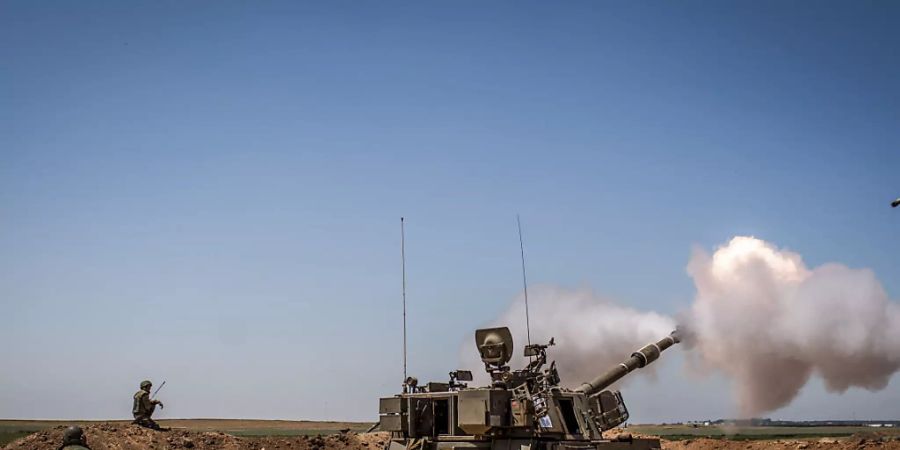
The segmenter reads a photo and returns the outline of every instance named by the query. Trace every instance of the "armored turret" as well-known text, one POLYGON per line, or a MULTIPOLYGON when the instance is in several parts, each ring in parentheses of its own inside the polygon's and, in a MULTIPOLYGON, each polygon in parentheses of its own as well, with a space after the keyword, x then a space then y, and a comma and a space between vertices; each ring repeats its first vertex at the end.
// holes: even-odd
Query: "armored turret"
POLYGON ((677 332, 638 350, 620 364, 574 390, 561 387, 555 362, 547 363, 547 349, 555 344, 553 338, 546 344, 527 345, 523 351, 529 362, 523 369, 513 370, 508 364, 513 354, 513 338, 507 327, 476 330, 475 343, 491 382, 489 386, 469 387, 464 381, 472 381, 472 374, 468 371, 451 371, 449 382, 428 383, 422 387, 408 379, 404 386, 403 393, 381 399, 379 428, 392 434, 386 450, 407 450, 415 446, 421 450, 484 449, 560 450, 574 446, 587 450, 640 450, 660 448, 659 439, 603 438, 603 432, 618 426, 629 418, 620 392, 606 389, 633 370, 644 367, 657 359, 662 352, 680 341, 677 332))

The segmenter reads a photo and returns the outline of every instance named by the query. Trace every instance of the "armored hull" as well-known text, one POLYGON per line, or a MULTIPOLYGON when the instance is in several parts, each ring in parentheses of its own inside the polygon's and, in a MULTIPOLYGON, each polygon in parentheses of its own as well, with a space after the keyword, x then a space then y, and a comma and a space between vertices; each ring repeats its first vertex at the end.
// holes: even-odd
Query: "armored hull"
POLYGON ((602 433, 618 426, 628 420, 628 411, 619 392, 605 389, 610 385, 633 370, 650 364, 667 348, 679 341, 676 333, 636 351, 622 363, 575 390, 560 387, 555 362, 545 369, 547 347, 554 344, 526 346, 525 355, 532 360, 523 370, 512 370, 507 366, 512 350, 512 336, 505 327, 476 331, 476 342, 487 372, 491 375, 492 385, 484 387, 469 387, 460 381, 472 381, 471 372, 461 371, 451 372, 450 383, 430 383, 420 387, 414 378, 407 378, 401 394, 380 399, 379 412, 379 428, 392 434, 385 450, 442 450, 465 449, 502 450, 561 450, 565 449, 628 450, 660 449, 659 439, 631 438, 628 434, 606 439, 602 433))
POLYGON ((590 411, 599 414, 591 405, 591 400, 582 393, 559 391, 548 397, 548 414, 540 419, 537 428, 527 424, 528 415, 516 410, 521 409, 509 390, 501 389, 474 389, 456 392, 434 392, 411 394, 381 399, 381 429, 393 433, 386 450, 442 450, 465 449, 500 450, 561 450, 565 449, 628 450, 660 449, 659 439, 641 439, 628 437, 605 439, 592 416, 583 412, 590 411))

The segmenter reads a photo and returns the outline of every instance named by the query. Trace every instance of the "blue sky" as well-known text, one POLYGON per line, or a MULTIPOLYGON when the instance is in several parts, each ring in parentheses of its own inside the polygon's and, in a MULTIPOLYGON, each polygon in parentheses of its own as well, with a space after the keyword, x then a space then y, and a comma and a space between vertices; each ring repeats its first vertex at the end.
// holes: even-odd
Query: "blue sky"
MULTIPOLYGON (((587 286, 626 305, 673 314, 689 305, 695 289, 684 271, 692 246, 710 249, 739 234, 751 234, 801 253, 811 267, 829 261, 873 269, 893 299, 900 297, 899 212, 888 205, 900 192, 900 5, 888 2, 479 3, 88 2, 0 2, 0 300, 5 319, 0 331, 0 417, 125 418, 130 395, 142 378, 167 379, 169 417, 223 417, 373 419, 376 397, 394 392, 400 380, 399 216, 407 216, 411 370, 423 378, 444 378, 473 329, 495 318, 521 290, 515 215, 523 219, 530 282, 573 287, 587 286)), ((662 371, 679 387, 641 380, 633 386, 632 415, 649 421, 713 417, 729 414, 725 381, 697 384, 681 375, 677 356, 662 371), (690 409, 659 406, 658 399, 696 399, 690 409)), ((795 403, 775 416, 831 418, 833 410, 858 409, 858 416, 900 417, 900 382, 895 378, 886 391, 833 396, 813 382, 795 403)))

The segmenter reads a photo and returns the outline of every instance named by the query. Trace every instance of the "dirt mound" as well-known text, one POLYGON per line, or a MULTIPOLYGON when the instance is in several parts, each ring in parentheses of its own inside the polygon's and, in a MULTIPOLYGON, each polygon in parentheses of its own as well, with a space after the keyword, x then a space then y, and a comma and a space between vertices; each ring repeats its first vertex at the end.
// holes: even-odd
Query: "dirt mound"
MULTIPOLYGON (((305 436, 242 438, 219 432, 196 432, 183 430, 155 431, 132 425, 106 424, 84 426, 85 435, 91 450, 270 450, 378 450, 388 439, 387 433, 345 433, 323 436, 305 436)), ((3 450, 53 450, 59 447, 65 427, 60 426, 51 429, 35 433, 7 445, 3 450)))

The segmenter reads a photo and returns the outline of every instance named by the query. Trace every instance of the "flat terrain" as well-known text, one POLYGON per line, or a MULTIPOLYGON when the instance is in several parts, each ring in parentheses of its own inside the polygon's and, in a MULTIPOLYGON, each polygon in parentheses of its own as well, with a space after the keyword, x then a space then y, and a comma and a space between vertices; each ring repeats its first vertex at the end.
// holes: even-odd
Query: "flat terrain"
POLYGON ((634 425, 628 427, 626 431, 638 434, 657 436, 670 440, 676 440, 693 439, 701 437, 716 438, 725 438, 731 440, 809 439, 814 438, 830 438, 872 434, 900 437, 900 428, 878 428, 862 426, 819 426, 797 427, 767 426, 699 426, 695 427, 687 425, 634 425))

